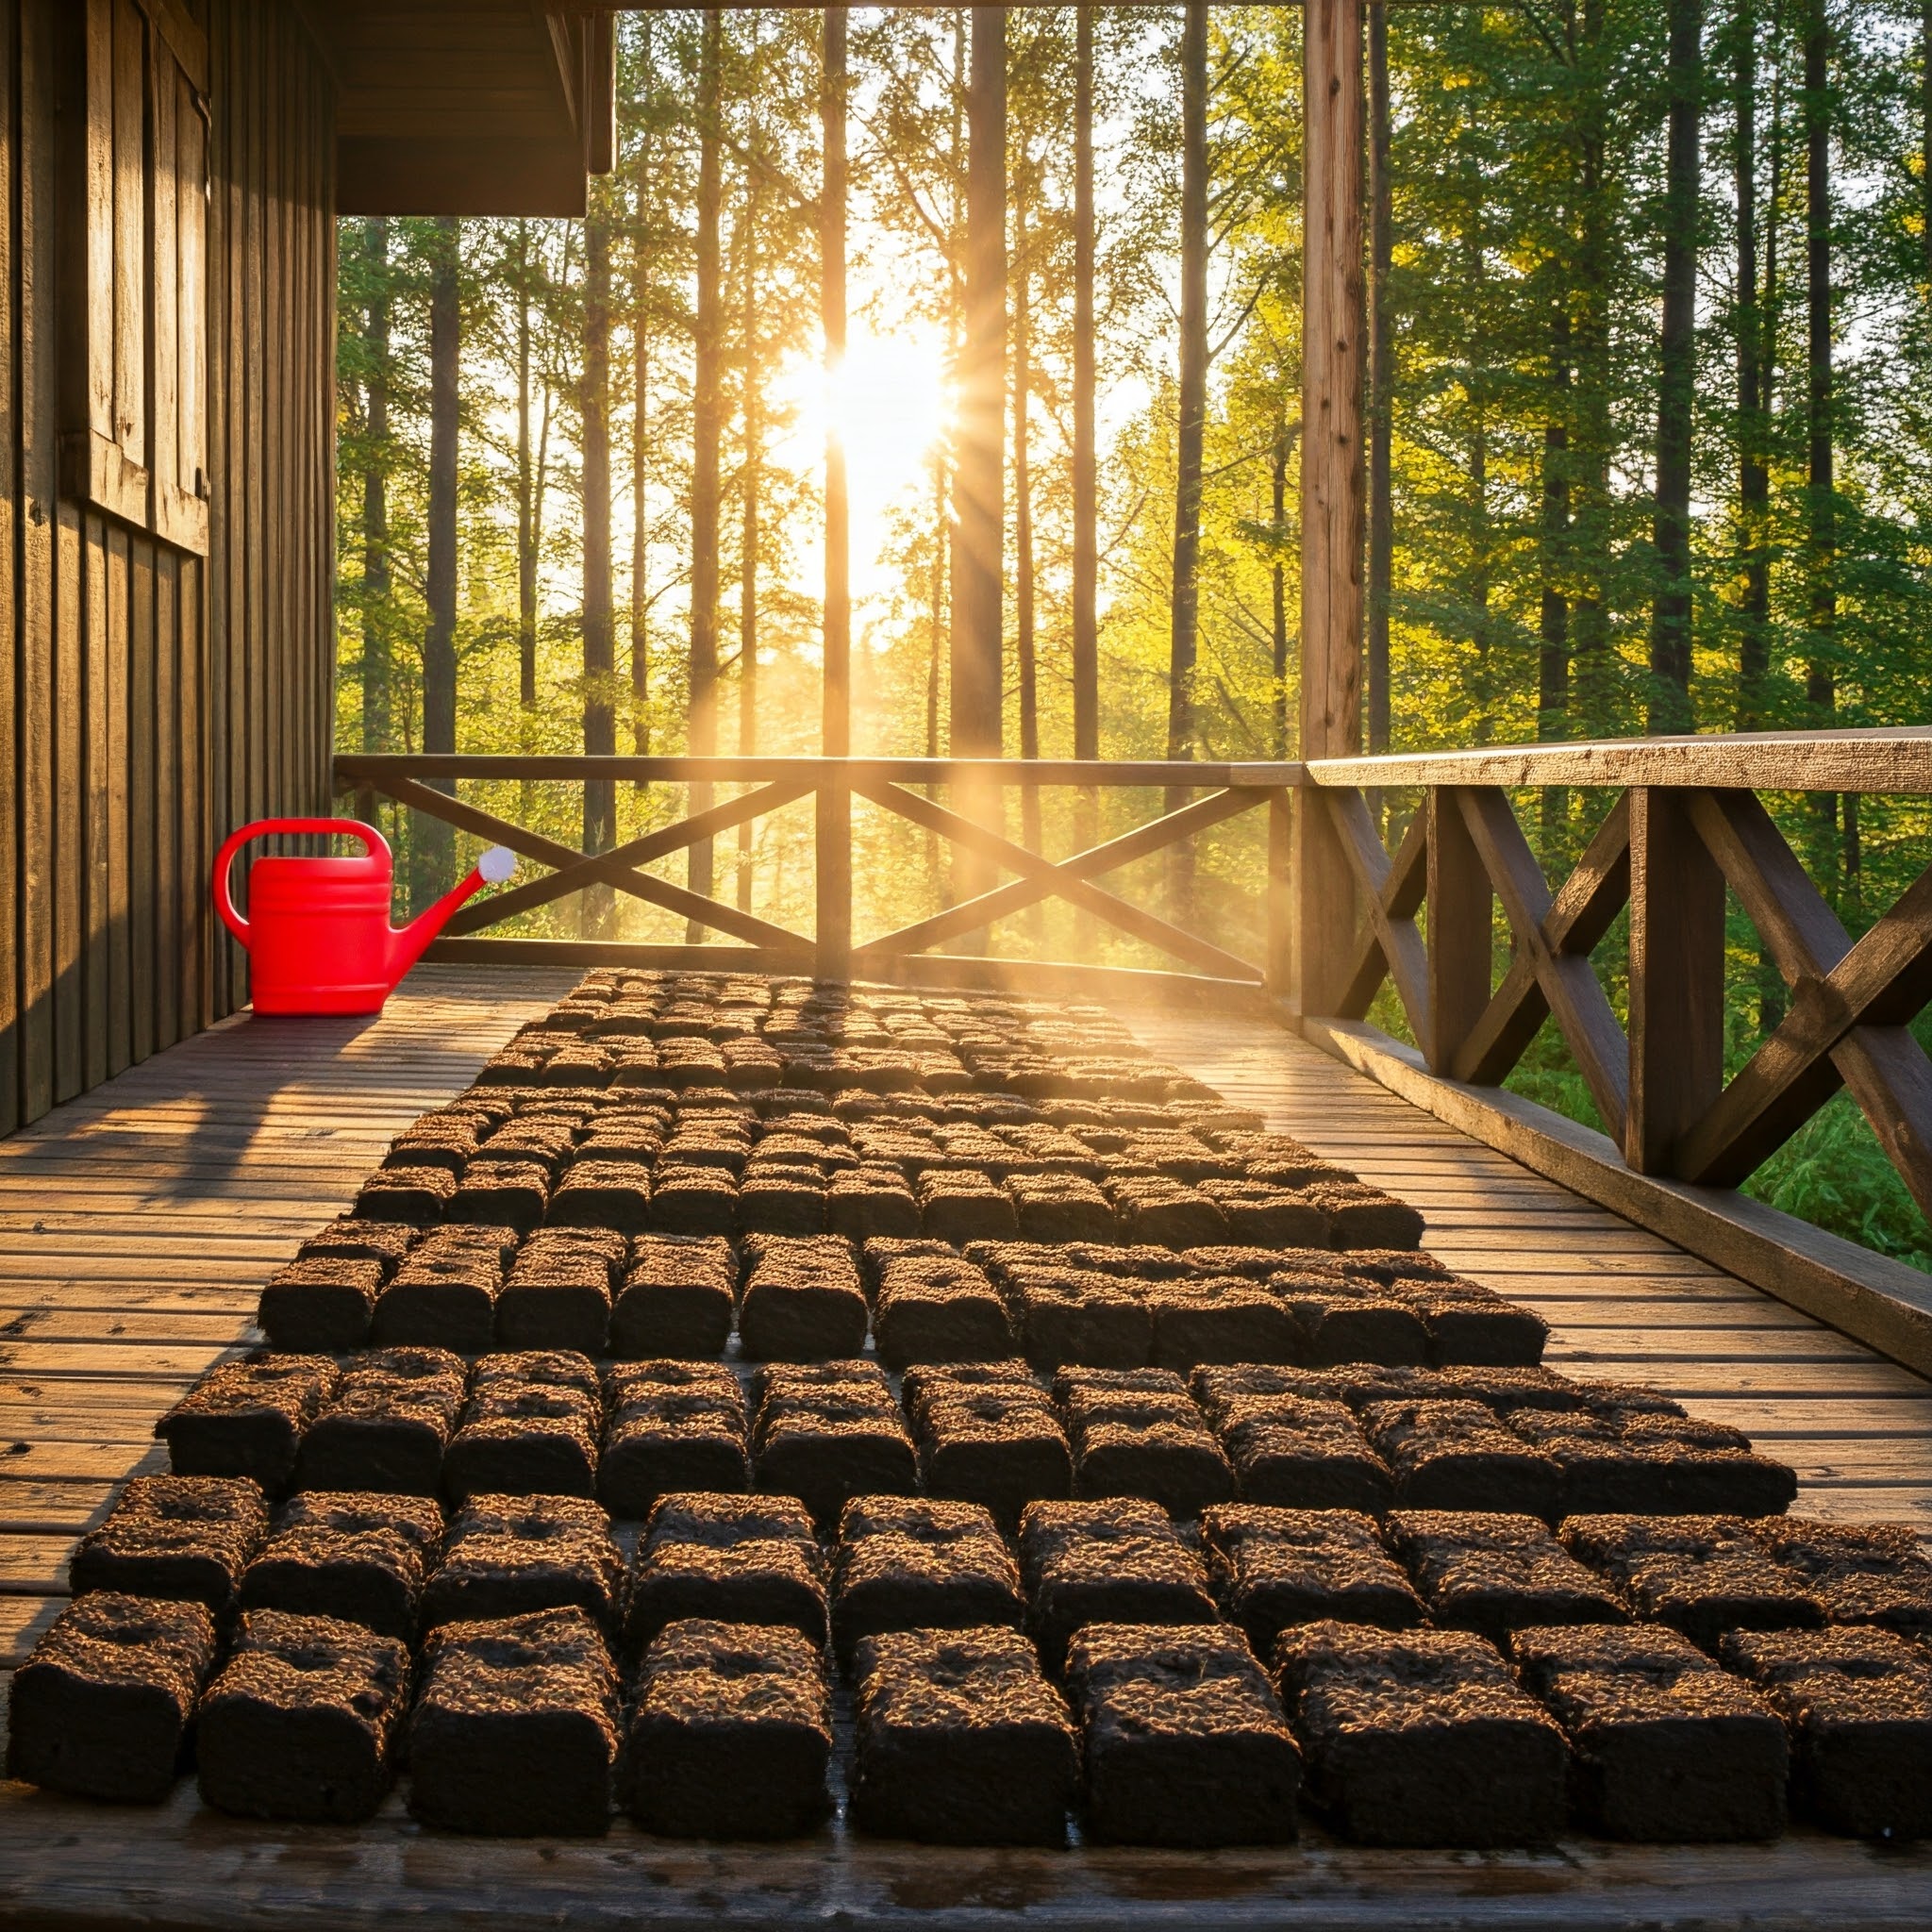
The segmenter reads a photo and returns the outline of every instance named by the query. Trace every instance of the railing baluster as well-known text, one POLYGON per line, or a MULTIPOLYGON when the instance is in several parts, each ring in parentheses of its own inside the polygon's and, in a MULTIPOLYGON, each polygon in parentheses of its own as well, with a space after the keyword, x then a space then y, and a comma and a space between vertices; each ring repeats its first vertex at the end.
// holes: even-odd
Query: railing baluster
POLYGON ((1631 871, 1628 1026, 1630 1075, 1624 1153, 1627 1164, 1645 1174, 1670 1174, 1677 1139, 1700 1118, 1722 1091, 1724 1074, 1724 974, 1725 901, 1724 874, 1694 827, 1686 792, 1637 786, 1630 792, 1631 871))
POLYGON ((851 976, 852 935, 852 795, 849 784, 828 768, 821 779, 816 792, 815 969, 818 978, 841 981, 851 976))
POLYGON ((1431 1072, 1445 1074, 1489 1004, 1491 991, 1493 889, 1463 814, 1458 788, 1433 787, 1427 794, 1428 831, 1426 907, 1430 1024, 1423 1046, 1431 1072))

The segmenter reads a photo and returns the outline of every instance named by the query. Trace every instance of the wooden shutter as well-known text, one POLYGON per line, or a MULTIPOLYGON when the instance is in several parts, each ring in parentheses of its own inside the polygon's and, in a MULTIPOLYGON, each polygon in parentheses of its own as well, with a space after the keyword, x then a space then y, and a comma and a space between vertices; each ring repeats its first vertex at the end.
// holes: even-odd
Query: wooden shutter
POLYGON ((205 554, 208 525, 206 461, 206 238, 208 191, 206 38, 175 0, 78 0, 68 97, 75 107, 70 169, 78 208, 66 225, 62 300, 72 318, 65 333, 63 464, 67 491, 180 548, 205 554))

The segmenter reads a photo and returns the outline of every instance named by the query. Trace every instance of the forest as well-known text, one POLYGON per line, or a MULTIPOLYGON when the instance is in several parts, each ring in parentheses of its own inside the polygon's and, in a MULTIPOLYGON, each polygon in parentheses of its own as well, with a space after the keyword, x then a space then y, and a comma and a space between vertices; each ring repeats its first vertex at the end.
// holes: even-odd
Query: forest
MULTIPOLYGON (((1301 258, 1301 8, 1191 6, 694 9, 620 18, 617 161, 580 221, 345 220, 339 238, 338 746, 372 751, 817 753, 825 641, 848 607, 824 568, 827 511, 848 524, 853 751, 1196 759, 1295 755, 1301 258), (975 316, 974 194, 998 197, 1004 313, 975 316), (972 452, 991 437, 994 558, 974 572, 972 452), (1004 167, 974 171, 970 125, 993 86, 1004 94, 1004 167), (985 704, 955 675, 962 636, 991 640, 985 704), (829 432, 844 476, 826 490, 829 432)), ((1369 476, 1364 741, 1369 749, 1925 722, 1932 585, 1932 0, 1370 0, 1365 36, 1369 476)), ((1932 1268, 1932 1233, 1842 1094, 1756 1174, 1752 1191, 1883 1252, 1932 1268)), ((1925 803, 1843 795, 1771 801, 1814 880, 1855 934, 1890 906, 1926 860, 1925 803)), ((1260 836, 1242 819, 1177 864, 1143 860, 1121 887, 1240 952, 1258 929, 1260 836)), ((812 821, 802 803, 691 854, 689 882, 785 924, 809 925, 812 821)), ((591 851, 683 815, 683 787, 526 784, 477 801, 591 851)), ((856 822, 861 931, 936 910, 953 885, 933 835, 879 814, 856 822)), ((1008 791, 1009 835, 1056 857, 1158 811, 1159 794, 1008 791)), ((1734 1062, 1781 1016, 1783 987, 1735 908, 1728 963, 1734 1062)), ((993 927, 996 950, 1148 963, 1152 956, 1055 908, 993 927)), ((524 916, 516 931, 681 938, 683 923, 593 891, 524 916)), ((1515 801, 1553 879, 1576 858, 1607 801, 1579 791, 1515 801)), ((1589 1094, 1549 1028, 1509 1084, 1587 1121, 1589 1094)), ((452 875, 450 835, 427 822, 392 827, 417 897, 452 875)), ((1621 924, 1595 958, 1621 1004, 1621 924)), ((1392 839, 1414 801, 1378 800, 1392 839)))

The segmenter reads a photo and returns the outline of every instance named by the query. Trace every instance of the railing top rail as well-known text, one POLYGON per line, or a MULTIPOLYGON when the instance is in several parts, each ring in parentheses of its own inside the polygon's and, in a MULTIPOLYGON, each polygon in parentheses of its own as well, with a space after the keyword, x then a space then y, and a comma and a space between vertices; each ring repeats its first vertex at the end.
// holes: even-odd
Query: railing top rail
POLYGON ((341 754, 334 761, 339 778, 380 783, 386 779, 607 779, 630 782, 757 782, 839 777, 849 783, 941 784, 973 778, 1007 785, 1225 788, 1273 790, 1307 784, 1305 766, 1293 761, 1037 760, 900 758, 550 756, 341 754))
POLYGON ((1307 782, 1323 787, 1391 787, 1418 786, 1732 788, 1767 791, 1932 794, 1932 727, 1888 728, 1711 735, 1505 746, 1312 760, 1306 765, 1307 782))

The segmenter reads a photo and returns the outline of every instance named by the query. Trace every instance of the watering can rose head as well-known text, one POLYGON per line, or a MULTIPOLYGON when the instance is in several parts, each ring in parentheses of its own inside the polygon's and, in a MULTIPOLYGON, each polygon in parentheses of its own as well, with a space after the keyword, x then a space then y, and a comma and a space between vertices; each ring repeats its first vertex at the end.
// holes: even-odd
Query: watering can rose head
POLYGON ((513 874, 518 861, 507 848, 492 845, 460 883, 400 931, 391 928, 393 858, 379 830, 359 822, 319 818, 276 818, 251 823, 226 840, 214 863, 213 892, 216 912, 250 954, 253 1006, 258 1013, 306 1014, 375 1012, 455 911, 486 884, 501 884, 513 874), (284 834, 340 835, 359 841, 363 850, 355 855, 316 858, 272 856, 255 860, 248 876, 249 917, 243 920, 233 904, 228 885, 232 862, 243 844, 257 838, 284 834))

